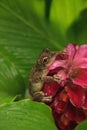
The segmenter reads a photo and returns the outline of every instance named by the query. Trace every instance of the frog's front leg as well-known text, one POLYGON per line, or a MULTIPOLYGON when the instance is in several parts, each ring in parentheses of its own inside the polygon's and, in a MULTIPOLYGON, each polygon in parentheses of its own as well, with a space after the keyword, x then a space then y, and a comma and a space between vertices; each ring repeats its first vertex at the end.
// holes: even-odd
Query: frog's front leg
MULTIPOLYGON (((39 91, 34 92, 33 96, 33 100, 45 102, 51 102, 52 100, 52 96, 49 96, 42 91, 41 90, 39 91)), ((42 84, 46 82, 56 81, 54 79, 54 77, 50 76, 44 76, 40 78, 42 79, 41 80, 42 84)))
MULTIPOLYGON (((35 100, 35 101, 39 101, 39 102, 42 101, 42 102, 51 102, 52 101, 52 96, 47 96, 47 94, 45 94, 43 91, 39 90, 33 93, 33 100, 35 100)), ((46 82, 54 82, 54 81, 57 81, 54 76, 43 76, 43 77, 41 77, 41 82, 42 82, 42 84, 46 82)), ((39 85, 39 86, 41 86, 39 85)), ((43 85, 42 85, 43 86, 43 85)))
POLYGON ((42 79, 43 82, 48 82, 55 81, 55 80, 53 76, 46 76, 42 77, 42 79))
POLYGON ((52 96, 47 96, 46 93, 45 95, 43 91, 37 91, 39 92, 35 92, 33 95, 33 99, 34 101, 45 102, 51 102, 52 100, 52 96))
POLYGON ((42 78, 43 82, 54 82, 54 81, 58 83, 60 83, 62 81, 62 77, 60 75, 56 74, 52 75, 54 76, 45 76, 42 78))

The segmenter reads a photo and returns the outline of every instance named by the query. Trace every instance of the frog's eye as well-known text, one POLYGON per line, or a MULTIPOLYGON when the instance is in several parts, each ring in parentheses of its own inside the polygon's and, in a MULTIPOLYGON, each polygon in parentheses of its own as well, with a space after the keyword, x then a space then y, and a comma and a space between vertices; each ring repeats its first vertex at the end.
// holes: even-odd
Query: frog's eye
POLYGON ((48 61, 48 57, 43 57, 43 63, 47 63, 48 61))

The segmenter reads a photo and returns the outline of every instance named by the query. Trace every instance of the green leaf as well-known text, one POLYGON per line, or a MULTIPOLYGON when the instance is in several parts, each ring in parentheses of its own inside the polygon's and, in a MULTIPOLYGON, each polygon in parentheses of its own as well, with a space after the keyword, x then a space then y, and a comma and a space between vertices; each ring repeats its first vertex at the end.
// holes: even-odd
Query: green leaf
POLYGON ((67 33, 67 34, 69 41, 72 41, 74 43, 84 44, 85 43, 86 45, 87 41, 87 16, 86 18, 87 14, 87 8, 83 10, 79 15, 78 19, 75 20, 72 25, 68 28, 67 33))
MULTIPOLYGON (((14 58, 13 59, 14 64, 18 67, 19 70, 26 79, 28 79, 29 71, 30 71, 33 64, 34 64, 37 57, 42 50, 42 49, 47 47, 52 49, 53 51, 55 47, 60 48, 63 46, 60 44, 59 44, 60 42, 55 40, 51 32, 52 32, 52 28, 50 32, 50 26, 46 25, 45 21, 43 20, 45 16, 44 13, 44 1, 42 0, 41 1, 37 0, 30 1, 20 0, 0 0, 0 46, 4 47, 10 54, 11 56, 12 54, 14 58)), ((59 36, 62 34, 58 33, 60 34, 59 36)))
POLYGON ((53 0, 52 5, 50 19, 53 24, 57 24, 56 25, 61 31, 65 36, 67 34, 65 34, 68 28, 78 17, 82 10, 85 10, 83 9, 87 8, 87 1, 85 0, 60 0, 62 1, 58 0, 53 0))
POLYGON ((12 101, 12 99, 16 98, 17 95, 19 95, 23 96, 25 91, 25 85, 22 77, 18 71, 17 70, 15 66, 11 61, 11 59, 10 59, 5 55, 7 54, 1 47, 0 50, 0 104, 3 103, 12 101))
POLYGON ((49 19, 50 11, 52 0, 44 0, 45 2, 45 17, 48 22, 49 19))
POLYGON ((0 106, 0 129, 3 130, 58 130, 55 125, 52 117, 51 110, 50 111, 49 107, 42 103, 33 102, 28 100, 23 100, 25 101, 16 102, 11 104, 7 104, 2 106, 0 106))
POLYGON ((75 129, 76 130, 87 130, 87 120, 84 121, 78 125, 75 129))

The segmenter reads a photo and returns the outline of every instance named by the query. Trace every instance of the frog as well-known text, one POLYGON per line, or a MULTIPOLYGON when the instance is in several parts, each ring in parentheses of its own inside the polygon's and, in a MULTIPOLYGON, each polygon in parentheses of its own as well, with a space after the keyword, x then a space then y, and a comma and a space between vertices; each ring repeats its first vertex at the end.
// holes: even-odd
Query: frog
POLYGON ((50 51, 50 50, 49 48, 45 48, 39 56, 36 62, 36 63, 32 69, 29 77, 29 84, 30 84, 29 88, 29 92, 32 98, 32 100, 42 102, 51 102, 52 100, 52 96, 47 96, 47 94, 42 91, 43 85, 45 82, 50 82, 55 80, 53 76, 48 76, 48 70, 49 72, 48 68, 53 62, 55 60, 57 53, 56 51, 50 51))

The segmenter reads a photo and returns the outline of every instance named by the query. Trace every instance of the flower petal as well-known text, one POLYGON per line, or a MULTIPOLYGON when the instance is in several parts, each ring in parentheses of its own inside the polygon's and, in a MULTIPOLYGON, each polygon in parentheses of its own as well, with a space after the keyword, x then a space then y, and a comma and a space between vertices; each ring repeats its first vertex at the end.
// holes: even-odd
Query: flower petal
POLYGON ((58 71, 62 68, 60 67, 58 68, 56 68, 49 71, 47 75, 49 76, 53 76, 53 75, 58 73, 58 71))
POLYGON ((59 70, 57 74, 61 77, 61 80, 60 85, 63 86, 65 85, 66 81, 68 75, 63 71, 65 70, 59 70))
POLYGON ((54 100, 52 104, 53 109, 55 109, 55 111, 59 114, 63 112, 65 108, 67 103, 66 103, 68 99, 68 96, 66 91, 64 90, 60 90, 60 92, 56 94, 56 97, 55 95, 54 100))
POLYGON ((77 47, 73 44, 68 44, 66 49, 69 57, 67 58, 70 60, 72 60, 76 52, 76 48, 74 47, 77 47))
POLYGON ((76 62, 77 61, 81 58, 87 58, 87 45, 85 44, 86 45, 81 45, 78 49, 74 58, 75 58, 76 62))
POLYGON ((60 67, 64 67, 65 61, 66 60, 61 60, 59 61, 57 60, 53 62, 48 68, 48 70, 50 70, 60 67))
POLYGON ((58 102, 55 108, 56 112, 59 114, 63 113, 64 111, 65 106, 66 108, 66 103, 60 100, 58 101, 56 102, 58 102))
POLYGON ((69 86, 66 88, 66 90, 70 99, 70 102, 75 106, 79 108, 83 105, 84 101, 84 96, 85 98, 83 88, 79 86, 73 85, 69 86))
POLYGON ((47 93, 47 96, 55 96, 55 95, 59 88, 60 87, 57 82, 46 82, 48 83, 44 83, 43 87, 43 91, 46 95, 47 93))
POLYGON ((75 120, 78 124, 79 123, 86 119, 86 115, 82 109, 76 109, 76 113, 75 120))
POLYGON ((67 106, 65 111, 65 115, 70 121, 74 121, 75 113, 75 107, 69 102, 68 104, 67 102, 67 106))
POLYGON ((83 105, 82 108, 87 110, 87 90, 85 93, 85 100, 83 105))
POLYGON ((79 69, 78 73, 77 74, 74 78, 72 78, 73 83, 77 85, 79 85, 85 88, 87 88, 87 69, 79 69))
POLYGON ((81 68, 87 68, 87 58, 80 58, 80 59, 77 64, 78 67, 81 68))

